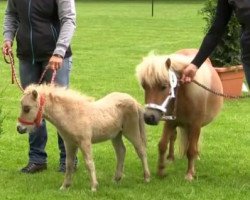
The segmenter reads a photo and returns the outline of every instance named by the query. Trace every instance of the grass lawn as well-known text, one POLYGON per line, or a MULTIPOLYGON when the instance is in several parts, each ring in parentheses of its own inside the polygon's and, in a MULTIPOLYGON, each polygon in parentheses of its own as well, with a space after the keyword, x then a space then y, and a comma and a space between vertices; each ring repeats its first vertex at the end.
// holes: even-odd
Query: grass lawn
MULTIPOLYGON (((141 165, 130 143, 126 141, 127 153, 125 163, 125 178, 118 184, 112 182, 115 166, 115 155, 110 141, 94 145, 93 150, 99 187, 96 193, 91 193, 88 174, 83 163, 82 155, 78 154, 79 160, 78 170, 75 174, 72 187, 66 191, 58 191, 63 179, 63 174, 57 172, 59 154, 55 127, 49 124, 49 138, 46 148, 48 155, 48 171, 32 175, 20 174, 19 169, 27 164, 28 155, 28 148, 27 135, 19 135, 16 130, 16 120, 19 113, 19 100, 21 96, 21 92, 16 85, 11 85, 10 67, 0 58, 0 103, 6 116, 3 125, 4 132, 0 135, 0 199, 34 199, 38 200, 45 199, 141 199, 199 199, 203 200, 220 199, 249 199, 250 195, 250 99, 234 100, 227 100, 224 105, 223 110, 213 123, 203 128, 202 133, 202 143, 201 160, 197 161, 197 177, 191 184, 183 179, 187 166, 187 159, 177 158, 175 162, 167 167, 167 176, 163 179, 159 179, 156 174, 157 156, 157 146, 161 133, 162 125, 152 127, 147 125, 148 149, 148 158, 152 177, 151 182, 147 184, 143 182, 141 165)), ((99 98, 112 91, 128 92, 143 104, 143 91, 139 86, 135 77, 135 68, 148 53, 153 50, 159 53, 170 53, 183 48, 198 48, 203 35, 204 22, 198 12, 202 6, 202 1, 186 1, 155 1, 154 17, 151 17, 151 1, 77 1, 77 29, 72 43, 74 64, 71 75, 71 88, 81 91, 85 94, 99 98)), ((2 23, 6 2, 0 1, 0 25, 2 23)))

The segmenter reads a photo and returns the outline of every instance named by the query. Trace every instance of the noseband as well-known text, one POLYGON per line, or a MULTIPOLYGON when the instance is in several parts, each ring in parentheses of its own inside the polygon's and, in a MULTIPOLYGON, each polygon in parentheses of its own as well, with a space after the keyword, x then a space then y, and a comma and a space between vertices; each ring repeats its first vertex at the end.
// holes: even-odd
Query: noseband
MULTIPOLYGON (((177 98, 176 97, 175 93, 175 89, 177 86, 178 80, 175 72, 170 68, 169 70, 169 74, 170 90, 169 94, 161 105, 160 105, 153 103, 146 104, 146 108, 148 108, 158 110, 165 114, 167 113, 167 107, 171 99, 177 98)), ((163 116, 163 119, 174 120, 176 117, 172 115, 168 115, 170 116, 163 116)))
POLYGON ((43 110, 45 103, 45 97, 44 95, 40 95, 40 102, 38 112, 35 119, 33 120, 35 121, 26 121, 25 119, 19 118, 18 117, 18 121, 22 124, 27 125, 36 125, 36 127, 39 127, 41 124, 43 112, 43 110))

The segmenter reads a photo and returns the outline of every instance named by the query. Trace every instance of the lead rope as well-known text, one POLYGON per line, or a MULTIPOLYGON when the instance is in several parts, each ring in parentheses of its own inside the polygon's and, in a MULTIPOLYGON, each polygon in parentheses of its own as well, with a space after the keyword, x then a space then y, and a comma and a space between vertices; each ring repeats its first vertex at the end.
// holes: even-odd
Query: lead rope
POLYGON ((249 98, 250 96, 250 94, 249 94, 242 96, 243 95, 239 96, 231 95, 218 92, 219 91, 215 91, 202 84, 195 80, 192 80, 192 82, 206 90, 213 94, 215 94, 215 95, 230 99, 238 99, 249 98))
POLYGON ((7 64, 10 64, 11 72, 11 83, 14 84, 14 80, 15 81, 22 92, 24 92, 24 90, 21 85, 17 78, 15 69, 15 65, 13 53, 10 49, 8 52, 8 54, 4 54, 4 59, 7 64), (5 57, 8 56, 9 56, 9 60, 5 57))
MULTIPOLYGON (((24 92, 24 90, 21 85, 17 78, 15 67, 15 63, 13 53, 10 49, 8 52, 8 54, 4 54, 4 59, 7 64, 10 64, 11 72, 11 82, 13 85, 15 81, 16 82, 21 91, 24 92), (8 60, 7 58, 8 55, 8 60)), ((40 79, 39 80, 38 84, 41 84, 45 74, 49 68, 48 65, 43 72, 40 79)), ((53 70, 51 81, 51 84, 54 84, 56 75, 56 70, 53 70)))
MULTIPOLYGON (((39 80, 38 84, 41 84, 44 77, 46 73, 49 68, 48 65, 43 72, 39 80)), ((51 81, 51 82, 49 83, 54 84, 56 75, 56 70, 53 70, 51 81)))

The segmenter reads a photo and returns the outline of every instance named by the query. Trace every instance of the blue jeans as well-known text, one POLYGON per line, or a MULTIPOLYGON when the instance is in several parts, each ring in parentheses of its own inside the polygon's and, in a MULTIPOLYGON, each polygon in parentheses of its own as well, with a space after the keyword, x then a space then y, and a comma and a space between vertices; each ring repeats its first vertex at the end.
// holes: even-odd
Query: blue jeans
MULTIPOLYGON (((42 164, 47 162, 47 153, 45 152, 45 148, 47 141, 47 134, 46 123, 43 118, 42 125, 33 132, 29 134, 29 143, 30 147, 29 152, 29 162, 33 163, 42 164)), ((21 84, 23 88, 27 87, 30 83, 38 83, 42 74, 44 71, 49 61, 31 63, 33 62, 31 61, 19 60, 19 71, 21 84)), ((63 66, 57 71, 55 79, 55 83, 59 84, 59 85, 68 87, 69 83, 69 75, 71 70, 72 64, 72 57, 64 58, 63 66)), ((64 164, 66 157, 66 153, 63 140, 58 133, 58 144, 60 151, 60 163, 64 164)), ((49 83, 51 82, 52 74, 52 70, 48 70, 44 76, 43 81, 49 83)))

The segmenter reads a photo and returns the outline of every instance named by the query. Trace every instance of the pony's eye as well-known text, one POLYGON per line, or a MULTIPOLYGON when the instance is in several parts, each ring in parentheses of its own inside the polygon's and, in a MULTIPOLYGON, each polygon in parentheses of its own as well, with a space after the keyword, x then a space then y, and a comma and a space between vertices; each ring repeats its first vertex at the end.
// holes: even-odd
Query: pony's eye
POLYGON ((23 110, 25 113, 29 113, 30 109, 30 107, 28 106, 23 106, 23 110))
POLYGON ((161 90, 166 90, 167 89, 167 85, 162 85, 161 88, 161 90))

